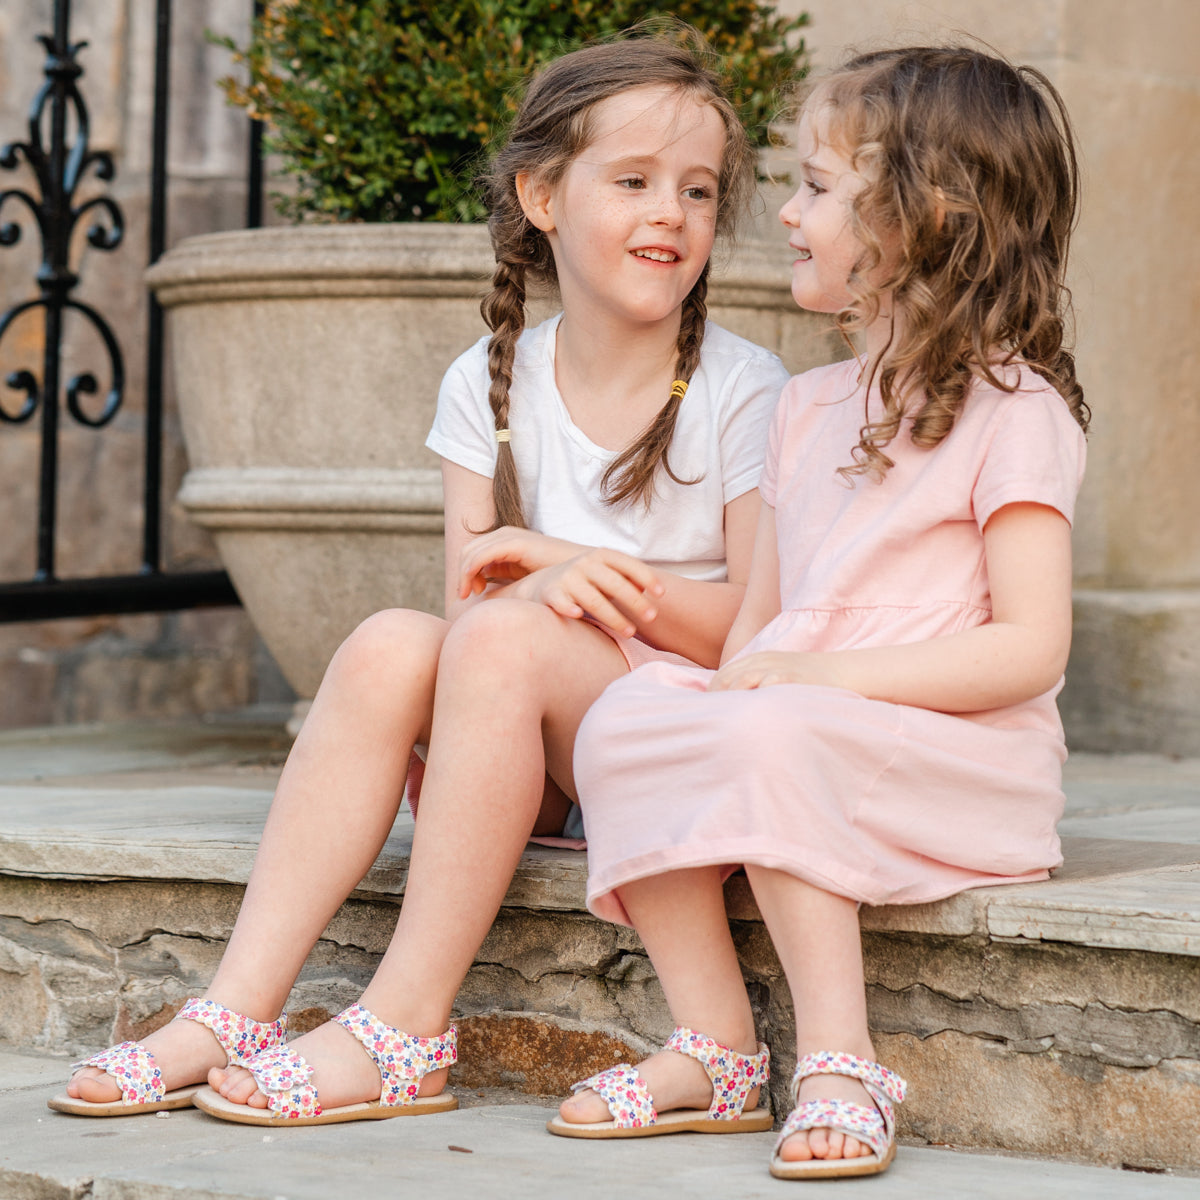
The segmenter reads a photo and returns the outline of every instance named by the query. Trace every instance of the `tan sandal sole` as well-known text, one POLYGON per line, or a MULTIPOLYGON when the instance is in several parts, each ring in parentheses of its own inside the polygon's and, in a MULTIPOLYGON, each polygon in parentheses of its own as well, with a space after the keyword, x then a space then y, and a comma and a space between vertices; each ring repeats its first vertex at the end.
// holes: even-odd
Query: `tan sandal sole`
POLYGON ((379 1101, 365 1102, 323 1110, 319 1116, 292 1118, 277 1116, 268 1109, 259 1109, 229 1101, 211 1088, 203 1087, 193 1099, 194 1106, 213 1117, 230 1122, 256 1126, 295 1127, 339 1123, 364 1120, 378 1120, 409 1116, 419 1116, 452 1111, 458 1108, 458 1100, 454 1095, 446 1094, 418 1098, 410 1105, 384 1106, 379 1101))
POLYGON ((893 1141, 882 1159, 873 1154, 855 1159, 786 1161, 773 1154, 770 1165, 770 1175, 781 1179, 822 1179, 870 1176, 881 1173, 889 1167, 895 1156, 896 1147, 893 1141))
POLYGON ((49 1109, 73 1115, 93 1117, 112 1117, 146 1115, 161 1111, 176 1110, 192 1106, 194 1096, 203 1085, 197 1084, 174 1090, 166 1094, 162 1100, 143 1104, 128 1104, 121 1100, 106 1102, 92 1102, 72 1097, 64 1093, 53 1097, 46 1102, 49 1109))
POLYGON ((571 1123, 557 1115, 547 1122, 546 1130, 555 1135, 566 1137, 603 1140, 653 1136, 684 1132, 711 1134, 753 1133, 769 1131, 773 1126, 773 1116, 769 1110, 756 1108, 733 1120, 716 1120, 709 1118, 705 1110, 674 1110, 660 1116, 655 1124, 620 1129, 613 1121, 590 1123, 571 1123))

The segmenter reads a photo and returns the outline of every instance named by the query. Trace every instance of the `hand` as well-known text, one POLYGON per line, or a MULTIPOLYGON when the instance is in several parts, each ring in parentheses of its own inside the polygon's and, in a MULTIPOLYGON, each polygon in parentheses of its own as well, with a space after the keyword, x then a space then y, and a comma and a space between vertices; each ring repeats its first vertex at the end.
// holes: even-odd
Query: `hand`
POLYGON ((504 595, 526 599, 543 604, 563 616, 578 619, 587 615, 619 636, 630 637, 637 632, 638 623, 649 623, 658 615, 654 600, 664 594, 665 588, 652 569, 638 559, 614 550, 592 549, 557 564, 531 573, 504 589, 504 595))
POLYGON ((483 593, 490 582, 509 583, 578 555, 583 548, 576 544, 515 527, 503 527, 497 530, 473 538, 464 547, 460 556, 458 594, 459 600, 483 593))
POLYGON ((845 687, 835 668, 836 655, 828 653, 782 652, 763 651, 736 658, 724 665, 709 682, 708 691, 749 690, 782 684, 803 684, 834 687, 845 687))

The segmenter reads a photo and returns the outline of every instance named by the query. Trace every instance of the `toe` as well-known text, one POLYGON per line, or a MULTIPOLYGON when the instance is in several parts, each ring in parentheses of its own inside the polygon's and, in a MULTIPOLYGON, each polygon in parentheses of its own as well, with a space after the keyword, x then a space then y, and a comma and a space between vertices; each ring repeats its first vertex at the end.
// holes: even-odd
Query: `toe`
POLYGON ((831 1157, 830 1150, 830 1130, 823 1128, 816 1128, 808 1131, 808 1144, 813 1157, 823 1159, 831 1157))
POLYGON ((559 1114, 565 1121, 577 1124, 603 1122, 612 1118, 606 1103, 600 1095, 591 1089, 580 1092, 567 1099, 560 1105, 559 1114))
POLYGON ((237 1077, 227 1080, 225 1087, 221 1090, 221 1094, 231 1102, 239 1104, 247 1104, 258 1091, 257 1082, 249 1072, 241 1072, 237 1077))
POLYGON ((785 1161, 808 1161, 814 1157, 811 1148, 809 1138, 804 1131, 791 1136, 784 1141, 779 1152, 781 1158, 785 1161))
POLYGON ((120 1100, 122 1095, 120 1087, 112 1077, 93 1068, 89 1068, 84 1072, 77 1074, 68 1084, 67 1093, 75 1098, 94 1103, 110 1103, 120 1100))

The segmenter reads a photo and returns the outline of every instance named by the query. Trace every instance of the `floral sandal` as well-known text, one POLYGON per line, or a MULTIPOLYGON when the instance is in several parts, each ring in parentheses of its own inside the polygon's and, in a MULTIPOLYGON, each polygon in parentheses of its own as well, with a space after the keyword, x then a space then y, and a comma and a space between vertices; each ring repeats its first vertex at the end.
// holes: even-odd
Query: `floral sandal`
MULTIPOLYGON (((161 1072, 149 1050, 139 1042, 127 1041, 71 1066, 73 1073, 87 1066, 96 1066, 112 1077, 121 1088, 122 1098, 116 1101, 93 1102, 61 1094, 46 1101, 50 1109, 75 1115, 96 1116, 138 1115, 192 1106, 194 1094, 204 1085, 196 1084, 166 1092, 161 1072)), ((228 1065, 241 1065, 257 1054, 283 1043, 286 1025, 286 1016, 272 1022, 257 1022, 210 1000, 192 998, 186 1001, 174 1019, 196 1021, 211 1031, 226 1054, 228 1065)))
POLYGON ((457 1039, 454 1025, 443 1035, 427 1038, 413 1036, 386 1025, 360 1004, 355 1004, 332 1018, 355 1037, 374 1061, 381 1074, 380 1099, 323 1109, 311 1080, 312 1068, 291 1046, 279 1045, 243 1063, 269 1101, 266 1110, 230 1101, 211 1088, 205 1087, 195 1096, 194 1105, 215 1118, 248 1125, 301 1126, 447 1112, 459 1107, 454 1095, 419 1096, 420 1081, 428 1072, 452 1066, 457 1060, 457 1039))
POLYGON ((790 1087, 794 1109, 785 1122, 777 1140, 770 1166, 772 1176, 784 1179, 811 1179, 875 1175, 887 1169, 895 1155, 893 1104, 903 1102, 907 1085, 902 1078, 876 1063, 847 1053, 820 1052, 803 1056, 797 1067, 790 1087), (793 1134, 814 1128, 824 1128, 843 1133, 870 1147, 873 1154, 847 1159, 815 1159, 787 1162, 778 1153, 784 1141, 793 1134), (859 1080, 874 1101, 873 1107, 835 1099, 815 1099, 800 1103, 798 1099, 800 1085, 805 1078, 819 1074, 839 1075, 859 1080))
POLYGON ((760 1105, 749 1112, 742 1111, 752 1088, 764 1088, 769 1078, 769 1050, 760 1042, 757 1055, 744 1056, 701 1034, 679 1026, 663 1047, 699 1060, 713 1085, 713 1100, 707 1111, 683 1109, 657 1115, 647 1085, 634 1066, 622 1063, 572 1085, 572 1091, 595 1090, 606 1102, 614 1119, 606 1122, 572 1123, 557 1115, 546 1124, 549 1131, 560 1136, 591 1139, 627 1138, 689 1131, 705 1133, 759 1132, 771 1129, 774 1120, 768 1108, 762 1105, 766 1094, 760 1093, 760 1105))

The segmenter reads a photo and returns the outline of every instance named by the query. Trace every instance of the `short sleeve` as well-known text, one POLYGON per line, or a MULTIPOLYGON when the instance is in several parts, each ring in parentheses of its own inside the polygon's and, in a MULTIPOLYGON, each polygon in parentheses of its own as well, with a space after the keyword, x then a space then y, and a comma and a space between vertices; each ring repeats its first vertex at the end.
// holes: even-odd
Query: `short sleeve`
POLYGON ((1086 443, 1083 433, 1061 396, 1045 385, 1008 394, 993 423, 993 429, 972 490, 972 505, 976 521, 981 531, 995 511, 1012 503, 1036 503, 1051 507, 1073 524, 1075 503, 1085 467, 1086 443))
POLYGON ((786 395, 777 403, 773 418, 769 423, 766 453, 758 486, 762 500, 772 507, 777 507, 778 470, 780 455, 787 415, 788 403, 786 395))
POLYGON ((459 357, 445 373, 440 387, 435 418, 425 445, 441 457, 487 478, 494 476, 496 456, 494 421, 487 397, 488 385, 485 338, 459 357))
POLYGON ((726 504, 759 485, 767 432, 781 392, 789 377, 787 370, 776 356, 764 353, 749 359, 733 379, 725 400, 720 433, 723 491, 726 504))

